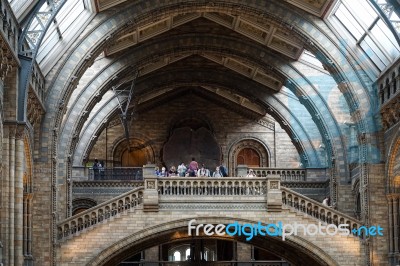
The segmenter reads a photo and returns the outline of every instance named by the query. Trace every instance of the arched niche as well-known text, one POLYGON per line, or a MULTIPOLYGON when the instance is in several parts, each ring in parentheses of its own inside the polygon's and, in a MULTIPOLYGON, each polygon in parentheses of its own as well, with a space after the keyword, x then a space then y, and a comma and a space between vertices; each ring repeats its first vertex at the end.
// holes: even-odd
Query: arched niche
POLYGON ((241 139, 236 142, 230 147, 228 156, 229 162, 229 173, 235 173, 235 170, 238 164, 247 164, 251 167, 270 167, 270 153, 267 147, 261 140, 253 138, 247 138, 245 139, 241 139))
POLYGON ((76 215, 77 214, 93 207, 97 205, 97 203, 95 200, 88 198, 77 198, 72 201, 72 215, 76 215))

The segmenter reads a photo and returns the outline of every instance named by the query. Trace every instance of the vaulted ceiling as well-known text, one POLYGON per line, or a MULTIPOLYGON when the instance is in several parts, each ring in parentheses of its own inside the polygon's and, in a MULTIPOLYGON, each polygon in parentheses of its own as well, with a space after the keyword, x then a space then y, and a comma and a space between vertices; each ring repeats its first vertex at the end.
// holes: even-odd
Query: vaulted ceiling
MULTIPOLYGON (((66 51, 46 78, 49 84, 44 129, 58 128, 56 143, 60 177, 65 170, 64 163, 68 161, 73 165, 81 165, 102 130, 118 117, 120 110, 118 100, 126 101, 134 78, 134 97, 130 104, 131 112, 146 112, 168 99, 179 97, 188 93, 194 93, 243 115, 255 118, 264 117, 264 123, 271 123, 272 116, 286 130, 297 148, 306 167, 324 167, 330 165, 335 158, 340 158, 345 164, 337 167, 338 173, 348 176, 347 165, 351 160, 348 150, 350 144, 348 123, 354 124, 357 132, 372 136, 376 133, 375 119, 371 112, 375 100, 372 92, 372 83, 353 56, 349 54, 341 39, 324 21, 327 11, 336 1, 155 1, 114 1, 96 0, 96 7, 98 12, 82 33, 66 51)), ((371 140, 370 145, 376 145, 376 140, 371 140)))

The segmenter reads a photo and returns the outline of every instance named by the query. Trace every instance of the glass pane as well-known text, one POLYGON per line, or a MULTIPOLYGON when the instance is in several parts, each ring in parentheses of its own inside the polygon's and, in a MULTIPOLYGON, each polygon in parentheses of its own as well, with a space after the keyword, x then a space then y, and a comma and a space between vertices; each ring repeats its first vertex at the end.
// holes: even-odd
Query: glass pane
MULTIPOLYGON (((380 51, 368 36, 360 43, 361 48, 363 49, 366 54, 377 67, 381 70, 383 70, 384 69, 386 65, 383 63, 382 58, 384 58, 384 56, 377 57, 376 51, 380 51), (371 46, 372 44, 372 48, 371 46)), ((387 60, 384 61, 387 62, 387 60)))
POLYGON ((347 9, 342 3, 336 12, 335 15, 352 35, 356 40, 359 40, 364 32, 364 31, 360 25, 350 13, 347 9))
POLYGON ((345 2, 346 4, 349 8, 356 19, 362 23, 368 28, 378 16, 376 12, 374 10, 366 0, 362 1, 363 0, 346 0, 345 2))
POLYGON ((374 38, 374 39, 379 41, 380 45, 382 45, 386 52, 390 55, 391 59, 395 59, 399 54, 400 49, 392 33, 386 25, 382 20, 379 20, 377 24, 371 29, 371 34, 374 38))

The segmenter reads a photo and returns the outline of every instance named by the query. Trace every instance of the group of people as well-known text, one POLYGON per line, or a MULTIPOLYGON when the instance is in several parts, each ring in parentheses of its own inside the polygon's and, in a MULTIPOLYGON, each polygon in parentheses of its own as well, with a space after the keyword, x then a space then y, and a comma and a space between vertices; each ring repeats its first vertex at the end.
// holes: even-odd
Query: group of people
POLYGON ((161 168, 161 171, 157 166, 155 170, 155 174, 160 177, 169 177, 167 176, 175 177, 173 176, 180 177, 218 177, 227 177, 228 173, 227 168, 222 164, 216 167, 215 171, 211 175, 211 171, 202 163, 200 168, 198 163, 193 157, 192 160, 187 166, 183 161, 177 168, 175 166, 171 166, 168 171, 165 166, 161 168))

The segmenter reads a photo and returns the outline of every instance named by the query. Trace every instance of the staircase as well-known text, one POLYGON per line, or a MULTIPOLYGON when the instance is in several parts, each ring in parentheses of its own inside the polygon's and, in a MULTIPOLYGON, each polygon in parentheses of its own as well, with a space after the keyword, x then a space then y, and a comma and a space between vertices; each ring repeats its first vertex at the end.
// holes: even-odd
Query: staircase
POLYGON ((328 206, 322 204, 301 194, 284 187, 281 187, 282 195, 282 202, 283 206, 287 208, 314 218, 325 223, 338 225, 341 224, 348 224, 350 229, 357 229, 362 226, 362 222, 356 219, 338 211, 328 206))
POLYGON ((136 208, 142 203, 143 199, 143 195, 144 187, 138 187, 117 197, 96 206, 71 217, 57 224, 57 239, 61 240, 65 239, 96 225, 97 224, 103 222, 119 215, 120 214, 136 208))

